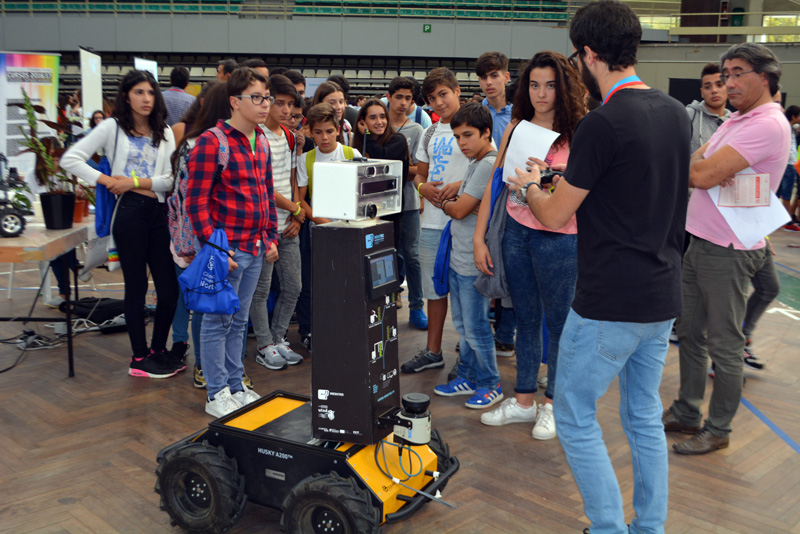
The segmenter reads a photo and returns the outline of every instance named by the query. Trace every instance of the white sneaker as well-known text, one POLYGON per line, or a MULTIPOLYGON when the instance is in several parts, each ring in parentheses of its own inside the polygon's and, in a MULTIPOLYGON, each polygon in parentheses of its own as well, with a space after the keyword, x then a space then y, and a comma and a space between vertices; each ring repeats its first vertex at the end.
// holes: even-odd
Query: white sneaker
POLYGON ((543 374, 540 378, 539 376, 537 383, 538 383, 538 388, 542 390, 546 390, 548 383, 548 378, 547 374, 543 374))
POLYGON ((287 366, 287 362, 281 355, 274 344, 272 344, 257 350, 256 361, 258 364, 262 365, 271 370, 279 370, 283 369, 287 366))
POLYGON ((227 386, 225 388, 218 392, 213 400, 207 400, 205 408, 205 412, 214 417, 219 418, 229 414, 242 407, 242 404, 231 395, 230 390, 227 386))
POLYGON ((500 426, 511 423, 526 422, 531 422, 535 420, 537 415, 537 404, 534 402, 533 406, 525 408, 520 406, 514 397, 510 397, 502 402, 500 406, 488 412, 483 413, 480 419, 483 424, 491 426, 500 426))
POLYGON ((553 412, 553 408, 551 403, 540 404, 540 407, 532 433, 533 438, 540 440, 548 440, 554 438, 556 435, 556 427, 553 412))
POLYGON ((242 386, 243 390, 235 393, 231 396, 242 406, 245 406, 261 398, 260 396, 251 389, 246 386, 243 381, 242 386))
POLYGON ((303 357, 292 350, 289 346, 289 343, 285 338, 282 342, 276 343, 275 347, 280 355, 286 361, 288 365, 295 365, 300 363, 303 361, 303 357))

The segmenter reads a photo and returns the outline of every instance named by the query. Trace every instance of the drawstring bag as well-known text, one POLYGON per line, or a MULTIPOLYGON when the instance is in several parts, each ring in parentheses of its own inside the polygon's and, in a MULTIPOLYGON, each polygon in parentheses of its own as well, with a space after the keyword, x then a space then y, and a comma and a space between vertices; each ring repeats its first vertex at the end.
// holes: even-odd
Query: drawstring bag
POLYGON ((178 278, 182 296, 187 309, 208 314, 233 315, 240 307, 239 298, 227 279, 228 273, 228 239, 223 229, 216 229, 209 240, 201 249, 195 258, 178 278))
POLYGON ((449 274, 450 254, 452 237, 450 229, 452 218, 443 229, 434 265, 434 272, 432 278, 435 292, 440 296, 446 296, 449 292, 449 274))
POLYGON ((494 269, 492 277, 480 271, 473 285, 478 292, 487 298, 500 299, 509 297, 510 293, 506 276, 502 251, 502 243, 508 216, 506 206, 509 195, 509 191, 502 179, 503 167, 498 167, 495 171, 492 183, 491 210, 489 224, 485 236, 485 241, 494 265, 494 269))

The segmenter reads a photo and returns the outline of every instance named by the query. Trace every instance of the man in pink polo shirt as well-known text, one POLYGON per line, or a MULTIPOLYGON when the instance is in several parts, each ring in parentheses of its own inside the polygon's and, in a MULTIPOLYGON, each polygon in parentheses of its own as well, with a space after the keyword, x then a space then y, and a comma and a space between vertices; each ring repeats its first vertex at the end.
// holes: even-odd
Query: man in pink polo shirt
POLYGON ((708 190, 718 186, 731 186, 735 174, 749 167, 757 174, 769 174, 770 189, 774 192, 780 184, 790 149, 790 128, 778 104, 774 103, 771 96, 777 89, 782 70, 778 58, 767 48, 757 43, 741 43, 733 46, 721 56, 722 77, 726 82, 729 101, 737 110, 690 159, 690 185, 695 188, 689 203, 686 228, 692 239, 683 261, 682 292, 682 315, 679 328, 681 379, 679 397, 661 417, 666 430, 694 434, 692 438, 672 446, 679 454, 705 454, 728 446, 732 420, 739 405, 743 380, 743 354, 745 339, 742 328, 750 279, 763 265, 769 252, 763 239, 750 249, 742 244, 717 208, 708 190), (707 418, 702 426, 701 406, 705 390, 707 361, 710 356, 715 365, 716 373, 707 418))

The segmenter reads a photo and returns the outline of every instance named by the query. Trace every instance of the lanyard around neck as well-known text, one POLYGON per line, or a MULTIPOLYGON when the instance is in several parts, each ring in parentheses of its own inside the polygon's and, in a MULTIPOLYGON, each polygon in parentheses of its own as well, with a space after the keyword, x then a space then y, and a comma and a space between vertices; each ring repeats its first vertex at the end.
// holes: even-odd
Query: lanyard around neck
POLYGON ((612 95, 619 90, 633 85, 645 84, 638 76, 635 75, 624 78, 613 85, 611 89, 603 101, 601 105, 605 105, 612 95))

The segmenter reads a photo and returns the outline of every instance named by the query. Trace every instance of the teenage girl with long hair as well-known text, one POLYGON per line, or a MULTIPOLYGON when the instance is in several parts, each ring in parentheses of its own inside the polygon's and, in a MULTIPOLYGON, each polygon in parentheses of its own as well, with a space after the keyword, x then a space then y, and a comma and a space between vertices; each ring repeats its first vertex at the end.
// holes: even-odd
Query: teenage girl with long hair
POLYGON ((122 268, 125 287, 124 304, 126 323, 132 350, 129 375, 164 379, 186 368, 174 362, 165 347, 178 296, 178 285, 169 248, 170 241, 165 206, 165 192, 171 190, 173 179, 170 158, 176 146, 171 129, 166 124, 166 108, 157 83, 149 72, 132 70, 122 78, 112 114, 112 120, 103 121, 64 154, 61 160, 62 167, 90 184, 101 184, 118 196, 112 231, 122 268), (144 309, 148 285, 148 268, 151 273, 158 297, 151 343, 149 349, 146 341, 144 309), (100 149, 104 150, 111 163, 111 176, 91 168, 86 161, 100 149))
MULTIPOLYGON (((494 426, 517 422, 534 422, 533 437, 537 439, 552 439, 556 434, 552 403, 556 378, 559 340, 574 294, 577 277, 577 224, 574 216, 564 228, 552 231, 539 222, 525 203, 510 192, 506 206, 508 217, 502 244, 505 271, 517 319, 517 377, 514 397, 507 399, 497 408, 482 415, 482 423, 494 426), (543 352, 542 333, 543 315, 546 319, 549 337, 547 373, 548 379, 544 402, 538 405, 535 401, 538 374, 543 352)), ((577 71, 562 54, 546 51, 536 54, 522 71, 513 104, 512 119, 504 134, 499 151, 503 155, 515 128, 522 120, 559 133, 544 161, 532 158, 528 160, 528 166, 537 165, 542 169, 549 167, 562 170, 566 167, 571 140, 578 123, 585 113, 584 89, 577 71)), ((491 184, 484 195, 474 236, 474 254, 476 265, 483 273, 492 274, 492 260, 484 240, 489 221, 491 184)), ((504 167, 504 159, 498 158, 496 168, 504 167)))
MULTIPOLYGON (((402 162, 402 182, 399 187, 402 195, 403 185, 409 178, 409 156, 408 143, 404 135, 395 132, 389 124, 387 107, 378 99, 368 99, 361 108, 357 116, 357 126, 353 138, 353 147, 363 152, 364 157, 379 159, 396 160, 402 162)), ((393 222, 394 232, 394 242, 399 243, 401 238, 402 222, 402 208, 399 212, 382 218, 393 222)), ((402 196, 399 203, 402 207, 402 196)))
POLYGON ((313 106, 323 102, 330 104, 333 108, 340 125, 340 131, 338 140, 342 145, 352 146, 353 130, 351 124, 345 119, 344 114, 347 104, 344 96, 344 92, 340 85, 331 81, 326 81, 319 85, 314 94, 313 106))

